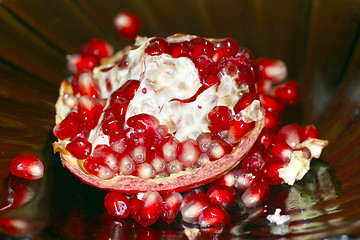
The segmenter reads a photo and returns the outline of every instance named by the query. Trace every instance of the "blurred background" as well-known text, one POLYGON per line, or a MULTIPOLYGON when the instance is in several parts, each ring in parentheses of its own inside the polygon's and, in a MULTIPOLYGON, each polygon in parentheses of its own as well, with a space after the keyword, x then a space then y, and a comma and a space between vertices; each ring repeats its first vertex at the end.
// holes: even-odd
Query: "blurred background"
MULTIPOLYGON (((360 0, 280 0, 276 1, 256 0, 185 0, 181 1, 169 0, 124 0, 120 1, 70 0, 30 1, 2 0, 0 4, 0 180, 4 183, 0 186, 2 201, 15 180, 7 175, 11 158, 21 154, 30 153, 41 157, 47 168, 45 179, 35 182, 19 182, 17 186, 27 186, 35 196, 25 206, 0 213, 0 233, 5 237, 20 235, 46 239, 81 239, 70 234, 87 228, 84 239, 94 239, 90 228, 101 218, 103 193, 80 184, 58 165, 58 156, 52 154, 51 144, 53 140, 51 130, 54 125, 54 104, 58 96, 58 88, 61 81, 70 75, 66 67, 66 55, 80 52, 79 47, 91 38, 98 37, 110 42, 117 51, 130 43, 120 38, 112 22, 115 15, 122 11, 131 11, 143 19, 139 35, 148 36, 166 36, 176 33, 185 33, 208 37, 230 37, 251 50, 255 58, 263 57, 280 59, 286 62, 288 69, 288 79, 297 79, 301 88, 301 101, 298 107, 287 110, 285 121, 307 124, 312 123, 316 125, 322 137, 330 141, 330 145, 325 149, 320 161, 314 163, 314 170, 308 181, 316 185, 299 184, 297 190, 302 189, 301 194, 293 189, 287 189, 287 194, 292 193, 304 196, 304 192, 313 192, 310 196, 288 210, 296 219, 288 232, 278 232, 268 227, 266 221, 254 210, 246 216, 247 221, 238 220, 231 228, 222 232, 224 238, 283 236, 293 239, 309 236, 313 238, 350 239, 360 236, 360 67, 360 0), (5 219, 15 219, 23 228, 17 229, 5 219), (74 188, 65 187, 67 183, 74 184, 74 188), (74 222, 73 226, 66 226, 67 221, 74 222), (71 207, 63 209, 64 204, 71 207)), ((129 228, 128 224, 105 219, 112 230, 129 228)), ((185 238, 183 229, 173 225, 170 230, 179 239, 185 238)), ((156 234, 171 234, 158 225, 156 234)))

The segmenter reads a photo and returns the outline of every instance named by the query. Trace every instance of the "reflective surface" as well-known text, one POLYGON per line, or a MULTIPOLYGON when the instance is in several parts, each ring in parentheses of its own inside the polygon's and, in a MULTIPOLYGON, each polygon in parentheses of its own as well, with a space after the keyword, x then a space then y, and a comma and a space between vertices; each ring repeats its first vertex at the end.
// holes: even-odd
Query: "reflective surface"
POLYGON ((38 239, 106 239, 110 238, 129 239, 140 238, 186 239, 190 236, 195 236, 199 239, 217 238, 222 239, 251 239, 255 237, 283 237, 287 239, 351 239, 360 237, 360 93, 360 43, 359 38, 360 2, 355 0, 281 1, 190 0, 184 1, 94 1, 9 1, 3 0, 0 4, 0 175, 1 182, 0 233, 5 240, 15 236, 38 239), (288 64, 289 78, 298 80, 303 93, 299 107, 287 109, 285 120, 302 124, 315 123, 322 136, 330 141, 321 158, 312 163, 312 169, 305 179, 292 187, 278 186, 272 189, 270 199, 257 208, 245 210, 240 203, 232 214, 232 223, 224 228, 201 230, 182 225, 179 221, 168 226, 161 222, 152 228, 144 228, 130 221, 118 221, 104 214, 103 199, 105 192, 90 187, 77 180, 61 166, 58 155, 53 155, 51 143, 55 140, 50 130, 54 124, 54 104, 58 96, 58 88, 62 79, 69 75, 66 69, 65 54, 77 52, 81 44, 93 37, 102 37, 119 49, 129 43, 119 39, 112 23, 112 17, 123 10, 136 12, 144 22, 139 34, 149 36, 166 36, 178 32, 194 34, 207 37, 232 37, 252 51, 255 57, 268 57, 283 59, 288 64), (36 154, 44 162, 46 169, 45 178, 34 181, 25 181, 8 174, 10 160, 17 155, 26 153, 36 154), (283 228, 269 225, 266 216, 274 211, 279 206, 291 216, 290 226, 283 228))

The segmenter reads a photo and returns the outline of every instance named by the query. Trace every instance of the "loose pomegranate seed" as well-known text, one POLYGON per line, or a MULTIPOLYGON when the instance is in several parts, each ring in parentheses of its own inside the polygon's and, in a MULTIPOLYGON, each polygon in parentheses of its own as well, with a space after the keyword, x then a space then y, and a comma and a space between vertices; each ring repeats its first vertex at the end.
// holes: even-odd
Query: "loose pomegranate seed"
POLYGON ((213 45, 215 50, 212 59, 216 62, 220 60, 221 58, 230 56, 234 56, 238 51, 239 47, 235 40, 234 40, 230 38, 225 38, 227 39, 223 39, 213 45))
POLYGON ((237 178, 234 187, 240 191, 244 191, 250 187, 259 177, 253 173, 248 171, 244 169, 238 169, 236 172, 236 174, 237 178))
POLYGON ((136 80, 128 80, 119 88, 115 91, 114 91, 110 97, 110 104, 112 105, 117 98, 119 98, 124 99, 129 101, 132 100, 135 95, 135 94, 139 87, 140 83, 140 81, 136 80))
POLYGON ((129 175, 134 173, 136 166, 136 164, 132 159, 127 153, 123 153, 118 157, 119 165, 119 174, 124 175, 129 175))
POLYGON ((281 100, 287 104, 291 106, 294 106, 299 102, 300 92, 298 83, 294 80, 291 80, 286 83, 281 85, 276 86, 274 89, 273 89, 275 97, 281 100))
POLYGON ((293 151, 293 149, 288 145, 284 139, 278 136, 273 136, 267 148, 266 149, 266 154, 269 159, 273 162, 281 163, 281 164, 290 162, 290 158, 293 151))
POLYGON ((183 164, 177 160, 173 160, 175 161, 168 162, 166 165, 166 172, 170 175, 174 173, 177 173, 183 170, 184 168, 183 164))
POLYGON ((200 149, 199 144, 196 140, 189 138, 188 138, 183 141, 179 143, 177 149, 177 153, 178 159, 183 165, 188 167, 194 165, 197 161, 201 153, 200 149))
POLYGON ((160 157, 164 159, 166 162, 170 162, 176 160, 177 158, 177 149, 179 142, 177 139, 172 136, 171 136, 164 138, 159 145, 156 150, 160 157))
POLYGON ((211 132, 213 133, 217 133, 224 130, 228 130, 233 119, 231 109, 225 106, 216 106, 209 112, 208 117, 209 123, 208 127, 211 132))
POLYGON ((255 174, 258 174, 263 171, 263 170, 265 163, 265 148, 262 146, 264 145, 254 145, 253 147, 246 156, 241 162, 241 164, 242 168, 246 170, 255 174))
POLYGON ((78 73, 72 78, 71 83, 73 88, 74 94, 87 95, 94 98, 98 98, 99 94, 99 88, 97 84, 94 79, 91 71, 84 71, 78 73))
POLYGON ((169 43, 167 46, 166 52, 172 56, 172 57, 177 58, 183 56, 185 56, 189 51, 188 47, 189 48, 188 44, 190 44, 187 42, 179 42, 175 43, 169 43))
POLYGON ((72 55, 68 55, 67 58, 67 67, 71 73, 76 73, 84 71, 92 71, 95 67, 99 65, 99 63, 97 59, 93 56, 89 55, 90 56, 82 56, 78 54, 74 54, 72 55))
POLYGON ((139 205, 135 214, 134 215, 134 219, 140 224, 144 226, 149 226, 153 224, 157 221, 161 214, 162 213, 163 201, 159 193, 151 191, 149 191, 144 194, 143 198, 139 201, 139 205))
POLYGON ((54 127, 53 132, 56 137, 62 140, 67 139, 69 139, 75 136, 80 132, 82 127, 81 124, 81 118, 80 114, 74 111, 71 111, 61 122, 54 127))
POLYGON ((212 56, 212 55, 214 51, 214 45, 209 41, 205 39, 200 37, 196 37, 196 38, 191 39, 189 43, 191 51, 191 57, 193 57, 195 59, 201 56, 202 55, 212 56))
POLYGON ((278 170, 284 167, 284 164, 278 163, 271 163, 269 160, 268 163, 266 165, 264 173, 264 180, 270 185, 277 185, 283 182, 285 181, 283 179, 279 177, 279 173, 278 170))
POLYGON ((159 55, 166 52, 167 45, 167 41, 164 39, 160 37, 156 37, 149 41, 149 45, 146 47, 145 52, 146 53, 153 56, 155 55, 159 55))
POLYGON ((259 78, 265 80, 269 80, 275 83, 283 81, 286 78, 287 74, 287 69, 285 63, 282 61, 274 59, 261 58, 257 60, 257 63, 259 71, 259 78))
POLYGON ((81 47, 80 52, 81 55, 84 56, 92 56, 98 59, 104 58, 113 55, 114 51, 112 47, 109 43, 102 39, 98 38, 94 38, 92 39, 91 39, 81 47))
POLYGON ((84 159, 90 156, 92 148, 92 144, 85 139, 81 137, 76 137, 70 142, 66 145, 66 150, 67 150, 76 158, 80 159, 84 159))
POLYGON ((225 155, 226 154, 230 153, 232 150, 232 148, 228 143, 221 139, 217 139, 217 140, 212 141, 206 152, 209 157, 210 160, 213 161, 219 159, 225 155))
POLYGON ((232 187, 227 186, 223 185, 216 185, 209 188, 209 189, 206 195, 208 196, 211 202, 215 204, 219 204, 221 206, 226 210, 229 210, 235 203, 237 198, 237 194, 234 188, 232 187))
POLYGON ((262 105, 265 109, 266 110, 270 112, 275 112, 282 113, 285 109, 285 104, 280 100, 271 96, 267 95, 261 95, 260 100, 262 104, 262 105))
POLYGON ((230 223, 230 217, 226 210, 220 205, 216 204, 210 204, 201 214, 198 221, 201 228, 202 227, 212 227, 226 224, 230 223))
POLYGON ((146 179, 152 179, 156 177, 156 171, 153 165, 147 162, 145 162, 138 165, 137 166, 135 174, 136 175, 141 178, 146 179))
POLYGON ((280 129, 278 132, 278 136, 284 139, 290 147, 295 148, 295 146, 301 142, 301 138, 303 135, 303 131, 302 127, 297 124, 290 124, 280 128, 280 129))
POLYGON ((127 124, 128 126, 133 128, 136 130, 148 131, 149 130, 154 130, 158 128, 160 124, 158 119, 155 117, 151 115, 147 114, 138 114, 131 117, 127 120, 127 124))
POLYGON ((231 187, 233 187, 236 181, 237 177, 237 176, 234 171, 231 171, 227 173, 221 176, 221 177, 214 181, 210 184, 211 186, 216 185, 223 185, 231 187))
POLYGON ((117 156, 116 152, 113 151, 110 147, 110 146, 104 144, 100 144, 95 147, 93 151, 93 157, 97 158, 107 165, 108 166, 116 173, 119 171, 117 156))
POLYGON ((130 202, 126 196, 118 192, 110 192, 105 196, 104 200, 104 204, 107 211, 110 215, 123 218, 129 217, 128 216, 130 212, 130 202))
POLYGON ((244 192, 242 196, 242 200, 246 206, 247 207, 254 207, 260 204, 266 200, 268 198, 269 194, 269 188, 268 184, 261 180, 259 180, 254 183, 244 192))
POLYGON ((163 196, 163 206, 160 218, 167 223, 172 223, 175 219, 180 209, 181 204, 183 200, 183 199, 182 195, 178 192, 172 192, 163 196))
POLYGON ((104 163, 101 159, 90 156, 90 157, 85 160, 84 163, 84 167, 89 173, 98 177, 101 179, 105 180, 110 179, 114 177, 115 173, 108 165, 104 163))
POLYGON ((258 142, 262 144, 266 147, 267 147, 270 142, 271 138, 274 136, 274 132, 271 130, 267 128, 264 128, 260 134, 258 140, 258 142))
POLYGON ((113 22, 121 38, 125 40, 130 41, 134 40, 138 34, 141 26, 141 20, 138 16, 131 12, 120 12, 119 14, 114 17, 113 22))
POLYGON ((163 159, 157 154, 153 152, 150 157, 149 162, 151 164, 152 164, 157 173, 160 173, 165 171, 166 169, 166 163, 164 159, 163 159))
POLYGON ((10 163, 10 171, 12 174, 21 178, 33 180, 39 179, 43 177, 44 171, 44 166, 40 159, 35 156, 31 154, 26 154, 24 155, 20 155, 12 159, 10 163))
POLYGON ((266 112, 265 115, 265 128, 269 129, 275 132, 279 130, 281 126, 282 119, 280 114, 276 112, 266 112))
POLYGON ((301 142, 305 141, 306 139, 311 138, 320 139, 320 135, 318 131, 314 125, 307 125, 304 129, 303 134, 301 138, 301 142))
POLYGON ((184 205, 181 206, 181 212, 183 221, 189 223, 193 224, 198 222, 199 217, 204 210, 209 206, 211 202, 208 196, 201 192, 199 192, 190 196, 191 200, 187 201, 184 205))
POLYGON ((237 114, 241 111, 243 110, 251 104, 254 100, 258 100, 259 99, 259 95, 256 93, 245 93, 238 101, 234 107, 234 111, 236 115, 237 114))
POLYGON ((251 131, 255 126, 255 122, 251 122, 247 123, 242 120, 237 121, 237 120, 234 119, 231 123, 228 134, 229 142, 233 143, 236 142, 237 142, 251 131))

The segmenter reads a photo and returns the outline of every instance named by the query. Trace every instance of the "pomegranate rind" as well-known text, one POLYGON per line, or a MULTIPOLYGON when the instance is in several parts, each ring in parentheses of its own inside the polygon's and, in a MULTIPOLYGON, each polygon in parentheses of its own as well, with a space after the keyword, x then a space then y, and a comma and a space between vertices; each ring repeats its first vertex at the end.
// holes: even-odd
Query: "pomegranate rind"
POLYGON ((61 160, 64 166, 78 178, 82 181, 92 186, 109 191, 117 191, 125 193, 134 194, 141 192, 152 191, 156 191, 162 194, 167 192, 174 191, 181 192, 204 185, 218 178, 238 165, 242 159, 251 148, 257 139, 265 124, 265 120, 264 118, 256 122, 254 129, 248 135, 243 138, 239 144, 235 147, 231 153, 215 161, 207 163, 200 168, 193 170, 189 169, 175 174, 172 174, 168 177, 149 179, 143 179, 139 177, 126 175, 118 175, 108 180, 102 180, 95 176, 89 174, 79 167, 78 159, 74 157, 65 149, 66 143, 62 142, 54 142, 54 152, 60 152, 61 160))

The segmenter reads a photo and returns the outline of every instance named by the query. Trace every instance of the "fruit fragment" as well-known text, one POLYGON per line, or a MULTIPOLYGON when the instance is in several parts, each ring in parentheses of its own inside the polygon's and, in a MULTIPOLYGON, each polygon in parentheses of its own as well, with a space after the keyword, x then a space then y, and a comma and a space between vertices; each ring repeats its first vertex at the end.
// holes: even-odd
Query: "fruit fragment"
POLYGON ((42 178, 44 174, 44 166, 40 159, 33 155, 29 154, 24 154, 26 155, 20 155, 12 159, 10 163, 10 172, 14 175, 23 178, 33 180, 42 178))

